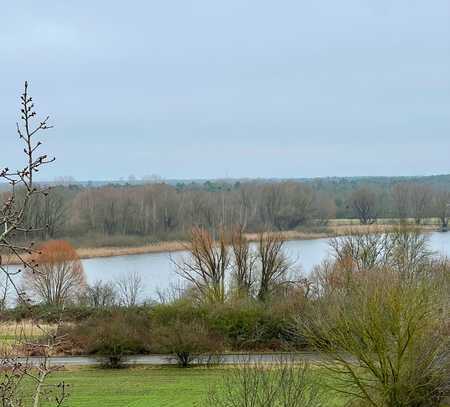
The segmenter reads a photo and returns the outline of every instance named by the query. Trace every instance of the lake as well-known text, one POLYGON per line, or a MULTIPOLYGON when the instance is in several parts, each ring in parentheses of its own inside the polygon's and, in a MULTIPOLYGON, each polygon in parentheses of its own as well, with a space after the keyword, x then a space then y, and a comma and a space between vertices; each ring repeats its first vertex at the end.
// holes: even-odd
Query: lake
MULTIPOLYGON (((99 280, 105 281, 113 281, 128 273, 138 273, 141 277, 145 287, 144 298, 155 298, 158 290, 166 290, 180 281, 175 272, 174 261, 179 261, 187 253, 179 252, 173 253, 153 253, 102 258, 86 259, 82 261, 87 278, 89 284, 99 280)), ((296 263, 304 275, 308 275, 312 269, 329 255, 328 239, 316 239, 312 240, 295 240, 286 242, 285 251, 296 263)), ((435 232, 429 234, 429 245, 430 249, 442 255, 450 257, 450 233, 443 233, 435 232)))

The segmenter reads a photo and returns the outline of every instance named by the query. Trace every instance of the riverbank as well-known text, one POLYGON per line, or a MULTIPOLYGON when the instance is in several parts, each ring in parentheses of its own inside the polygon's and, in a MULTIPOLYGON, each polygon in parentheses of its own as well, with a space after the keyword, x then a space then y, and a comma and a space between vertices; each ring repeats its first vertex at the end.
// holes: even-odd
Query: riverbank
MULTIPOLYGON (((184 251, 188 249, 189 245, 188 241, 176 240, 172 241, 162 241, 143 244, 139 244, 139 241, 131 244, 121 245, 109 245, 106 241, 104 246, 99 241, 95 247, 81 245, 80 242, 73 242, 81 259, 102 258, 153 253, 166 253, 184 251)), ((366 233, 378 233, 392 230, 399 226, 389 219, 389 223, 379 223, 372 225, 362 225, 354 223, 342 222, 342 220, 332 220, 326 227, 306 228, 299 230, 295 230, 278 232, 287 240, 306 240, 323 239, 351 234, 366 233)), ((437 226, 432 223, 428 223, 420 226, 410 225, 414 227, 424 232, 431 232, 436 230, 437 226)), ((13 265, 18 264, 16 258, 4 256, 3 260, 3 264, 13 265)), ((258 240, 258 233, 246 233, 247 240, 254 242, 258 240)))
MULTIPOLYGON (((188 241, 169 241, 165 242, 161 242, 132 247, 88 247, 78 248, 77 252, 82 259, 109 257, 140 254, 174 252, 184 251, 188 249, 189 245, 188 241)), ((392 230, 399 226, 390 224, 383 225, 379 224, 373 225, 352 225, 347 224, 343 225, 331 225, 323 229, 303 230, 286 231, 280 232, 285 240, 309 240, 329 238, 333 237, 346 235, 350 233, 354 234, 359 233, 378 233, 392 230)), ((436 230, 436 227, 432 225, 425 225, 418 228, 424 232, 431 232, 436 230)), ((258 240, 258 233, 247 233, 246 236, 249 241, 254 242, 258 240)))

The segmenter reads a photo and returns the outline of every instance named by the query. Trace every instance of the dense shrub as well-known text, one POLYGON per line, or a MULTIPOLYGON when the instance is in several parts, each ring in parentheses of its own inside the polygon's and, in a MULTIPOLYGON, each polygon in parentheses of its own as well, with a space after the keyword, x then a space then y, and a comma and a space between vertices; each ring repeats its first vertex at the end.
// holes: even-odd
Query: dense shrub
POLYGON ((226 338, 231 347, 237 349, 260 349, 264 348, 277 349, 281 348, 286 337, 287 329, 289 325, 289 321, 282 316, 276 315, 270 307, 265 306, 258 304, 245 304, 247 305, 234 306, 224 305, 226 306, 212 308, 207 318, 208 324, 217 332, 226 338))
POLYGON ((159 326, 153 331, 154 349, 161 353, 167 353, 173 356, 180 367, 187 367, 195 361, 202 362, 202 357, 208 357, 222 351, 222 344, 220 338, 212 333, 205 325, 199 322, 184 322, 180 320, 176 320, 159 326))
POLYGON ((290 336, 291 328, 295 318, 298 314, 298 309, 291 309, 281 304, 262 304, 256 301, 246 301, 230 304, 217 304, 203 305, 185 301, 155 306, 150 313, 152 321, 155 326, 176 321, 180 321, 187 324, 197 322, 202 323, 209 331, 222 338, 225 346, 231 350, 279 350, 288 346, 301 345, 298 341, 298 335, 290 336), (293 343, 294 339, 298 342, 293 343))
POLYGON ((110 313, 106 313, 100 314, 72 327, 63 328, 63 333, 66 333, 69 339, 72 350, 99 356, 107 367, 119 367, 127 356, 131 354, 139 354, 146 353, 150 350, 151 336, 151 330, 149 318, 142 314, 132 311, 117 310, 110 313))
POLYGON ((185 300, 181 300, 170 303, 156 305, 150 309, 150 317, 155 324, 162 324, 177 320, 181 320, 187 322, 197 320, 205 320, 209 312, 210 307, 203 306, 195 304, 193 301, 185 300))
POLYGON ((37 319, 46 323, 54 323, 63 320, 67 322, 76 322, 83 321, 97 314, 97 310, 96 309, 78 305, 66 305, 62 310, 60 306, 41 304, 26 306, 20 304, 14 308, 3 310, 0 315, 1 319, 5 321, 18 321, 30 319, 37 319))

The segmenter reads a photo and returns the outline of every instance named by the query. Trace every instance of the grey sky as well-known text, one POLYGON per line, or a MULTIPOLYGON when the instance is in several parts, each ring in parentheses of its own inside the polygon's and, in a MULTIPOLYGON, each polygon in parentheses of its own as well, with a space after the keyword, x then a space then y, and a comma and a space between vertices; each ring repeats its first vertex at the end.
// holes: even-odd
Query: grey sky
POLYGON ((47 170, 46 179, 66 174, 79 179, 107 179, 156 173, 168 178, 253 177, 302 177, 336 175, 418 175, 450 172, 450 2, 446 0, 282 0, 278 1, 250 0, 76 1, 3 1, 0 7, 0 165, 15 165, 20 152, 15 135, 18 99, 23 80, 29 79, 39 112, 51 114, 56 127, 46 134, 46 148, 57 156, 57 162, 47 170), (8 163, 3 162, 8 153, 13 155, 8 163))

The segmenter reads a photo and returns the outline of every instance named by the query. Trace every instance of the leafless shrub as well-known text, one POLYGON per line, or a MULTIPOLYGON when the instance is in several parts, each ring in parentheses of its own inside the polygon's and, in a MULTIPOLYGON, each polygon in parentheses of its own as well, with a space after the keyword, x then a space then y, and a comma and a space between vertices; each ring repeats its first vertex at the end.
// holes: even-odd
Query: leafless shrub
POLYGON ((321 401, 321 395, 316 382, 311 376, 311 372, 306 364, 295 364, 281 359, 278 363, 269 365, 261 363, 252 364, 246 363, 233 369, 225 374, 220 384, 211 389, 205 401, 203 406, 232 407, 264 407, 269 406, 278 407, 317 407, 326 406, 321 401))
POLYGON ((191 298, 191 290, 192 286, 187 285, 182 281, 177 281, 179 282, 169 284, 169 287, 163 290, 161 289, 157 289, 156 292, 157 297, 157 301, 162 304, 168 304, 176 302, 183 299, 191 298))
POLYGON ((87 286, 85 292, 82 296, 80 300, 84 303, 91 307, 96 308, 110 308, 118 303, 118 296, 116 288, 112 283, 104 283, 101 281, 97 281, 90 285, 87 286))
POLYGON ((135 272, 130 273, 122 276, 116 280, 116 286, 120 304, 127 307, 132 307, 136 306, 139 302, 143 293, 144 287, 143 283, 142 278, 139 273, 135 272))

